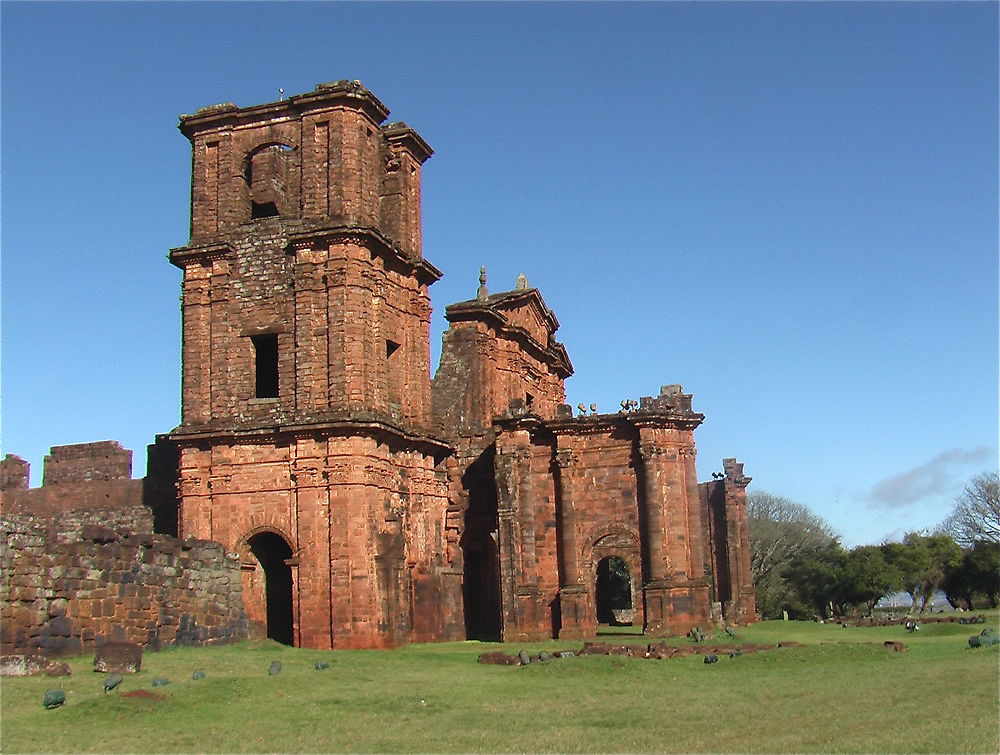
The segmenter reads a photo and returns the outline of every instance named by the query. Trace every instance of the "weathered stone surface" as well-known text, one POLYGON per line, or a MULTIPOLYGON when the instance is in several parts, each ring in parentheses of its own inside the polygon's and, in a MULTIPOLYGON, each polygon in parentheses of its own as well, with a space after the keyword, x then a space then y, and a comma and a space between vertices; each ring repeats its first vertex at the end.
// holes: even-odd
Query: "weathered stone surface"
POLYGON ((518 656, 497 651, 481 654, 478 658, 478 662, 483 664, 494 665, 520 665, 520 660, 518 656))
POLYGON ((49 663, 48 659, 41 655, 21 654, 0 655, 0 676, 30 676, 44 673, 49 663))
POLYGON ((96 648, 94 663, 95 671, 108 673, 127 674, 137 673, 141 668, 143 651, 141 646, 135 643, 119 642, 107 642, 100 645, 96 648))
POLYGON ((42 652, 48 655, 82 652, 105 640, 125 640, 156 648, 170 645, 233 641, 246 637, 246 618, 243 609, 239 563, 225 557, 222 546, 210 543, 194 551, 184 551, 177 540, 166 535, 122 536, 107 526, 84 523, 89 516, 115 522, 114 510, 70 511, 49 518, 7 514, 0 518, 0 648, 6 652, 42 652), (79 541, 83 529, 97 539, 79 541), (205 589, 193 587, 207 580, 211 586, 205 589))

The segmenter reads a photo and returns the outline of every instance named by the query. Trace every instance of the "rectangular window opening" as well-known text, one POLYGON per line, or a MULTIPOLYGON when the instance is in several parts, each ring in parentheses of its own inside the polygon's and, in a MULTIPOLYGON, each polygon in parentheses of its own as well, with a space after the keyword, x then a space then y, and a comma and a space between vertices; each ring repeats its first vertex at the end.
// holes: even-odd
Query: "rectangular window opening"
POLYGON ((279 394, 278 363, 278 334, 264 334, 251 337, 255 354, 255 398, 277 398, 279 394))
POLYGON ((387 359, 393 355, 399 348, 400 344, 393 341, 387 339, 385 343, 386 343, 386 357, 387 359))

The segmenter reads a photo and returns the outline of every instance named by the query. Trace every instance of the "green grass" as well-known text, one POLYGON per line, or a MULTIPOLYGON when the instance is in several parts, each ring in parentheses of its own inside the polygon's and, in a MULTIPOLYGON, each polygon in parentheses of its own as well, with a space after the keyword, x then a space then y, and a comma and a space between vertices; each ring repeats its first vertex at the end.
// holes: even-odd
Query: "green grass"
MULTIPOLYGON (((807 644, 706 664, 697 656, 658 661, 615 656, 586 656, 515 668, 476 664, 480 652, 574 648, 581 643, 557 642, 502 646, 472 642, 410 646, 394 651, 312 651, 259 642, 212 648, 180 648, 145 654, 142 673, 127 677, 119 692, 103 694, 103 675, 92 672, 92 655, 72 658, 72 678, 29 677, 3 679, 0 748, 3 752, 177 753, 182 752, 450 752, 923 753, 998 752, 998 646, 969 650, 965 640, 983 626, 928 625, 912 636, 901 627, 847 628, 798 622, 765 622, 739 631, 740 641, 758 644, 793 641, 807 644), (161 701, 127 699, 121 693, 151 687, 153 677, 171 678, 161 701), (41 705, 44 690, 63 687, 69 699, 64 707, 46 712, 41 705), (880 647, 885 639, 902 640, 911 649, 897 654, 880 647), (277 658, 285 669, 273 678, 266 669, 277 658), (195 668, 204 669, 207 679, 190 680, 195 668), (327 671, 312 669, 318 659, 331 663, 327 671)), ((646 640, 622 630, 598 639, 638 643, 646 640)))

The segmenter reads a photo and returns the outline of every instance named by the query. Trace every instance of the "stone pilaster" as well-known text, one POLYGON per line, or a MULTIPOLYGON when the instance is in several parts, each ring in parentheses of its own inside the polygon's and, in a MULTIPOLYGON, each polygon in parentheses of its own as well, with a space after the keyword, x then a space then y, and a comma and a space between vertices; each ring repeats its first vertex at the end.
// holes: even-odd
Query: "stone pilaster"
POLYGON ((559 529, 560 579, 559 600, 561 625, 559 632, 559 639, 579 639, 592 635, 596 626, 588 597, 588 589, 580 580, 580 552, 577 537, 575 481, 573 471, 579 462, 579 455, 571 448, 559 448, 555 455, 555 466, 557 470, 559 487, 559 529))

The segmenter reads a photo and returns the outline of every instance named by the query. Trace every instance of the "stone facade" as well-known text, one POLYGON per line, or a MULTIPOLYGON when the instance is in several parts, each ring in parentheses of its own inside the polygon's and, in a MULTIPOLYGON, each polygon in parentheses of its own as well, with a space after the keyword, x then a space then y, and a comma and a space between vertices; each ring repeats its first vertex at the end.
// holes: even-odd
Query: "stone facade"
POLYGON ((191 227, 188 245, 171 250, 170 261, 182 270, 183 363, 181 424, 150 447, 148 479, 129 481, 121 449, 99 443, 65 469, 56 464, 46 494, 27 489, 27 467, 14 456, 0 464, 0 482, 12 510, 59 515, 73 498, 99 506, 102 484, 120 512, 138 500, 153 515, 156 531, 218 543, 236 561, 249 628, 285 643, 314 648, 393 647, 406 642, 471 638, 519 640, 591 636, 599 621, 633 621, 652 634, 681 633, 715 618, 738 623, 754 619, 742 465, 727 459, 725 478, 698 486, 693 432, 703 419, 679 385, 610 415, 566 406, 564 380, 574 372, 554 314, 522 275, 511 291, 489 294, 483 268, 476 298, 449 306, 440 366, 430 379, 430 286, 442 275, 421 253, 420 172, 433 150, 406 123, 385 123, 389 110, 358 82, 340 81, 275 103, 245 108, 226 103, 181 116, 180 129, 192 144, 191 227))

